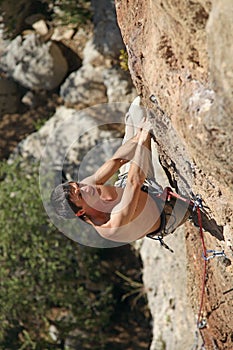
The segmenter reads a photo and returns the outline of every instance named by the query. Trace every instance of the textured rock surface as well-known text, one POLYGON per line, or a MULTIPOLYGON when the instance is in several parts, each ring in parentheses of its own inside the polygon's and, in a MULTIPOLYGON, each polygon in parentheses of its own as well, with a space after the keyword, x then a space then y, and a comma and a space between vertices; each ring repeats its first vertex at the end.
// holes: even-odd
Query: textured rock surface
POLYGON ((129 73, 122 71, 119 67, 115 67, 108 58, 111 52, 111 51, 102 55, 96 48, 96 42, 94 37, 87 41, 87 42, 83 51, 83 58, 82 67, 76 71, 72 72, 61 86, 60 94, 66 103, 73 104, 81 104, 85 106, 108 102, 131 102, 136 94, 135 88, 133 86, 129 73))
MULTIPOLYGON (((200 193, 210 209, 210 214, 223 229, 224 240, 220 241, 212 234, 206 231, 205 236, 207 249, 224 249, 229 259, 233 261, 232 246, 233 211, 232 192, 232 131, 233 126, 232 113, 233 109, 232 88, 233 81, 232 72, 232 32, 233 4, 231 0, 174 1, 170 0, 159 1, 116 0, 116 6, 118 21, 128 53, 130 72, 138 93, 141 94, 145 106, 151 109, 150 117, 153 124, 162 163, 166 167, 171 183, 177 191, 200 193), (148 98, 153 94, 155 95, 163 112, 148 98)), ((232 265, 228 266, 226 262, 216 258, 208 261, 207 272, 208 280, 205 289, 206 293, 203 310, 208 325, 201 331, 204 337, 206 350, 215 348, 227 350, 232 349, 232 288, 230 284, 233 274, 232 265)), ((203 266, 201 255, 202 248, 197 230, 187 224, 186 237, 188 276, 188 296, 196 317, 200 301, 203 266)), ((168 262, 165 279, 168 284, 174 273, 168 262)), ((181 322, 180 326, 187 341, 190 334, 181 322)), ((155 326, 154 340, 158 338, 158 330, 155 326)), ((177 338, 176 332, 171 330, 170 337, 177 338)), ((168 349, 179 350, 180 346, 174 345, 168 349)), ((160 300, 162 309, 167 300, 160 300)), ((151 349, 158 349, 153 341, 151 349)), ((154 267, 160 270, 159 262, 154 267)), ((171 339, 167 338, 165 342, 170 343, 171 339)))
POLYGON ((135 88, 132 86, 132 82, 127 73, 122 70, 118 67, 113 67, 111 68, 107 68, 104 70, 103 77, 107 92, 108 102, 119 102, 123 101, 128 103, 132 102, 136 94, 135 88))
POLYGON ((94 104, 107 102, 106 89, 103 83, 103 66, 94 67, 90 64, 86 64, 77 71, 72 72, 61 87, 60 93, 65 102, 73 104, 83 103, 87 106, 93 103, 94 104))
POLYGON ((72 73, 65 81, 61 87, 61 96, 67 103, 76 104, 82 103, 84 106, 93 105, 106 102, 131 102, 136 95, 129 73, 123 72, 117 65, 120 51, 124 46, 119 28, 117 24, 114 1, 104 0, 99 1, 92 1, 92 5, 94 13, 94 30, 93 37, 87 41, 83 51, 83 58, 82 67, 78 70, 72 73))
POLYGON ((174 350, 185 349, 191 349, 194 340, 195 324, 195 320, 187 294, 187 274, 186 263, 185 238, 183 228, 179 228, 175 234, 167 238, 166 243, 175 251, 174 255, 159 246, 158 242, 153 242, 149 239, 144 239, 140 252, 144 265, 143 279, 147 293, 149 306, 153 319, 153 331, 154 337, 151 345, 151 349, 161 350, 164 349, 174 350))
MULTIPOLYGON (((77 171, 83 156, 101 140, 107 140, 120 134, 113 131, 105 131, 97 127, 102 124, 98 121, 99 109, 87 109, 82 111, 78 111, 74 109, 62 106, 57 108, 56 112, 43 127, 41 127, 39 131, 30 135, 20 143, 14 153, 14 155, 21 155, 24 159, 28 158, 39 160, 45 155, 43 153, 47 143, 51 144, 48 151, 51 162, 50 165, 52 169, 56 168, 61 171, 63 165, 67 171, 67 164, 70 171, 73 172, 76 165, 77 171)), ((96 160, 96 164, 88 165, 96 167, 100 166, 109 155, 107 151, 111 150, 104 147, 103 158, 101 156, 101 151, 98 152, 98 157, 92 157, 96 160)))
POLYGON ((93 0, 91 1, 94 13, 94 19, 93 17, 94 26, 95 44, 97 48, 103 55, 113 57, 118 57, 120 51, 124 46, 119 28, 117 24, 115 8, 114 4, 114 0, 93 0))
POLYGON ((19 36, 9 43, 1 58, 1 63, 0 68, 24 87, 34 90, 51 90, 59 86, 59 85, 66 75, 68 70, 68 64, 59 47, 53 42, 43 42, 38 35, 33 33, 24 37, 19 36))

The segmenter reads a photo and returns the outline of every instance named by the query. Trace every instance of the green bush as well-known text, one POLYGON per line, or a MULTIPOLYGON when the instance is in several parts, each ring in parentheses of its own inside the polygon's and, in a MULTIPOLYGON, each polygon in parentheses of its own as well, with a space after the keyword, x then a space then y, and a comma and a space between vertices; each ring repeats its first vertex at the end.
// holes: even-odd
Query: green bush
POLYGON ((68 336, 72 338, 75 345, 78 341, 82 349, 104 349, 104 333, 114 308, 113 287, 105 275, 105 270, 101 269, 101 250, 81 247, 60 234, 50 222, 45 212, 40 198, 37 167, 31 167, 30 171, 16 162, 12 165, 2 162, 0 166, 0 229, 1 233, 0 256, 0 348, 5 350, 42 349, 64 349, 64 343, 68 336), (57 339, 53 340, 49 332, 51 325, 55 326, 57 330, 57 339))
POLYGON ((90 21, 92 17, 91 4, 90 0, 53 0, 54 5, 57 9, 54 13, 53 17, 56 21, 56 19, 60 20, 60 21, 62 25, 66 25, 71 24, 76 26, 77 27, 90 21))
POLYGON ((120 66, 123 71, 129 71, 128 62, 128 55, 126 51, 127 50, 121 49, 120 51, 119 62, 120 66))

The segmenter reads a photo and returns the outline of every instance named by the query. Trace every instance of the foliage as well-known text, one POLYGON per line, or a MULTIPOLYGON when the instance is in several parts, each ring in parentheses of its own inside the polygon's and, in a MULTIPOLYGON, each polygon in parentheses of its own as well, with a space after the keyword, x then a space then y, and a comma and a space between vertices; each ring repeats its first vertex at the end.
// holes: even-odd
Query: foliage
POLYGON ((128 63, 128 55, 126 51, 127 50, 121 49, 120 52, 119 60, 120 62, 120 66, 122 70, 127 71, 129 70, 128 63))
POLYGON ((91 4, 90 0, 17 0, 19 1, 11 0, 0 0, 0 6, 5 37, 9 39, 12 39, 21 33, 24 29, 30 29, 30 26, 27 22, 27 18, 33 15, 42 15, 51 25, 53 21, 59 21, 61 25, 73 24, 76 28, 83 24, 88 23, 92 17, 91 4))
POLYGON ((47 122, 47 118, 41 118, 33 122, 34 127, 36 131, 40 130, 45 124, 47 122))
POLYGON ((1 162, 0 167, 0 188, 1 192, 0 203, 0 228, 1 232, 0 255, 0 349, 22 350, 33 349, 64 349, 65 339, 72 336, 72 341, 76 344, 80 343, 80 348, 104 349, 104 333, 114 308, 113 287, 105 275, 105 271, 101 270, 101 250, 81 247, 61 235, 49 221, 43 208, 38 187, 38 174, 36 166, 29 170, 16 162, 11 165, 1 162), (55 327, 57 333, 55 339, 50 335, 51 326, 55 327))
POLYGON ((60 20, 62 25, 66 25, 71 24, 76 26, 77 27, 82 24, 84 24, 91 20, 92 16, 91 5, 89 0, 54 0, 54 4, 58 11, 54 11, 54 13, 53 18, 56 19, 60 20))
POLYGON ((132 302, 132 306, 135 307, 137 303, 138 300, 146 294, 145 291, 144 285, 143 283, 138 281, 139 280, 134 280, 125 275, 119 271, 116 271, 116 274, 125 281, 125 287, 127 287, 128 291, 122 296, 122 300, 124 300, 129 297, 133 295, 136 295, 133 300, 132 302))

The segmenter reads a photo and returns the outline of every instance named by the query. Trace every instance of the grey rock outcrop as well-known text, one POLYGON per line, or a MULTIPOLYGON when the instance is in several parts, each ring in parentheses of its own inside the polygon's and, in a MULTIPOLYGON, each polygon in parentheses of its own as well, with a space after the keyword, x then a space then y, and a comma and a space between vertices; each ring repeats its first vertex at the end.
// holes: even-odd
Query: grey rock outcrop
POLYGON ((93 104, 102 103, 107 102, 106 91, 103 81, 103 66, 95 67, 88 63, 82 66, 79 70, 72 73, 69 76, 65 81, 60 90, 60 94, 66 103, 75 104, 81 103, 87 106, 93 104))
POLYGON ((103 76, 104 84, 106 87, 108 102, 118 102, 122 101, 126 102, 131 103, 136 95, 136 91, 132 84, 132 82, 129 76, 128 72, 124 72, 124 71, 116 67, 111 67, 113 68, 106 68, 103 73, 103 76))
POLYGON ((150 350, 160 350, 167 349, 171 350, 186 349, 191 349, 194 341, 195 327, 195 320, 187 294, 187 275, 186 264, 185 241, 184 230, 181 226, 174 234, 166 238, 166 243, 174 250, 175 255, 160 246, 158 242, 148 239, 144 239, 140 252, 143 263, 143 280, 145 288, 147 292, 148 303, 153 319, 153 339, 150 350))
MULTIPOLYGON (((75 171, 78 171, 83 157, 93 148, 98 148, 96 143, 103 142, 112 138, 121 136, 119 132, 112 130, 104 130, 98 127, 104 125, 104 121, 98 120, 101 115, 102 106, 97 106, 96 108, 86 109, 80 111, 62 106, 57 109, 55 114, 36 132, 30 135, 20 143, 14 153, 12 154, 11 159, 18 155, 25 159, 43 160, 45 156, 49 159, 48 165, 48 169, 57 170, 61 171, 64 165, 69 175, 73 176, 75 171)), ((88 161, 87 169, 82 169, 88 171, 88 174, 78 175, 82 177, 88 176, 92 173, 93 169, 101 165, 104 161, 105 157, 109 158, 114 150, 108 147, 103 147, 103 155, 98 150, 98 154, 88 161)), ((118 118, 118 110, 114 121, 119 122, 118 118)), ((110 109, 111 115, 115 112, 110 109)), ((116 142, 119 144, 120 140, 116 142)))
POLYGON ((95 43, 91 38, 86 44, 83 53, 83 58, 82 67, 76 71, 71 73, 62 85, 59 93, 66 103, 74 105, 77 104, 81 104, 85 106, 94 105, 99 103, 126 102, 130 103, 136 95, 136 91, 132 84, 132 83, 129 73, 123 71, 118 67, 112 66, 111 61, 100 53, 96 48, 95 43))
POLYGON ((95 44, 98 50, 105 56, 118 57, 120 53, 120 51, 124 46, 121 34, 117 23, 114 2, 114 0, 92 0, 92 5, 94 12, 94 16, 93 20, 94 24, 94 38, 95 44))
POLYGON ((82 67, 78 70, 70 74, 61 87, 60 94, 66 103, 73 104, 93 105, 97 103, 131 101, 136 94, 132 84, 130 76, 114 68, 111 62, 112 58, 118 59, 121 50, 124 46, 119 28, 116 19, 114 1, 105 1, 107 0, 96 1, 92 0, 92 4, 94 15, 94 36, 87 42, 83 52, 83 58, 82 67))
POLYGON ((60 94, 64 101, 70 105, 81 104, 85 106, 94 105, 94 104, 107 102, 106 89, 104 85, 103 78, 103 72, 105 65, 105 61, 104 57, 96 49, 92 39, 89 39, 86 44, 83 51, 83 59, 81 68, 73 72, 69 75, 61 86, 60 90, 60 94))
POLYGON ((37 34, 32 33, 24 37, 18 36, 12 41, 8 45, 1 58, 0 68, 15 80, 28 89, 37 90, 51 90, 58 87, 67 74, 68 69, 68 65, 60 49, 56 43, 49 41, 44 43, 37 34))

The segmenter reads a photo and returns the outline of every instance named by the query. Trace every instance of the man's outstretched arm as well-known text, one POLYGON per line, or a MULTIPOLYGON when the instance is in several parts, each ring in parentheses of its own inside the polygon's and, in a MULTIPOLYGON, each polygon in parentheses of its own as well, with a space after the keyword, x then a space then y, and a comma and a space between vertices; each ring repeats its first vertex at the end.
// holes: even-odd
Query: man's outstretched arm
POLYGON ((110 218, 106 223, 99 226, 95 226, 96 230, 104 237, 108 239, 113 239, 113 241, 117 234, 118 239, 124 242, 127 237, 128 233, 123 229, 124 225, 130 224, 135 216, 135 214, 138 210, 139 207, 142 207, 141 202, 139 206, 140 195, 141 191, 141 187, 146 177, 149 166, 149 162, 151 154, 150 150, 151 144, 151 137, 149 131, 141 130, 140 135, 132 162, 130 168, 128 175, 126 187, 125 188, 120 202, 116 205, 111 213, 110 218))
POLYGON ((126 185, 121 201, 115 209, 116 214, 112 213, 109 224, 113 227, 119 227, 126 224, 130 222, 135 213, 137 209, 139 199, 142 186, 146 178, 148 171, 150 162, 151 154, 151 136, 148 130, 144 130, 142 129, 139 133, 139 137, 132 162, 129 171, 126 185))
POLYGON ((121 166, 133 159, 138 143, 140 136, 141 131, 139 131, 136 135, 118 148, 118 149, 113 156, 102 165, 93 175, 88 177, 83 180, 82 181, 82 182, 92 184, 101 185, 103 184, 110 179, 112 175, 113 175, 118 171, 121 166))

